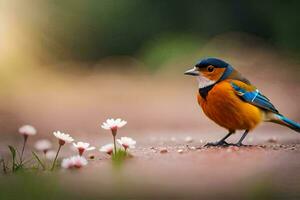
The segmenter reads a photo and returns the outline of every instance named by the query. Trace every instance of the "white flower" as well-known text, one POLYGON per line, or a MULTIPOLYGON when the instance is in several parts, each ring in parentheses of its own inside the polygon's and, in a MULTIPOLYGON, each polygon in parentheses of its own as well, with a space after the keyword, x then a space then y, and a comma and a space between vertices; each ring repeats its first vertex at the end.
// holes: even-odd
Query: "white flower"
POLYGON ((56 155, 56 151, 52 150, 48 150, 50 151, 47 151, 45 155, 48 160, 54 160, 54 159, 56 155))
POLYGON ((73 143, 73 146, 77 148, 78 149, 83 149, 87 151, 93 150, 96 148, 91 146, 91 148, 89 143, 80 142, 76 142, 78 143, 73 143))
POLYGON ((73 160, 73 164, 75 168, 80 168, 88 164, 88 162, 84 157, 80 156, 73 156, 71 159, 73 160))
POLYGON ((82 155, 84 151, 90 151, 95 149, 95 147, 91 146, 91 148, 89 143, 80 142, 76 142, 78 143, 73 143, 73 146, 78 149, 79 153, 79 155, 82 155))
POLYGON ((84 157, 77 155, 79 156, 71 156, 73 157, 63 159, 62 163, 61 164, 62 167, 66 169, 80 168, 88 164, 88 162, 84 157))
POLYGON ((74 139, 68 134, 63 133, 59 131, 55 131, 57 132, 53 132, 53 135, 57 138, 59 139, 59 143, 60 145, 64 145, 66 143, 70 143, 74 141, 74 139))
POLYGON ((111 130, 115 136, 117 129, 122 127, 126 125, 127 123, 127 122, 119 118, 118 119, 114 120, 116 119, 107 119, 106 122, 102 122, 104 123, 100 126, 104 129, 109 130, 111 130))
POLYGON ((127 137, 121 137, 121 139, 117 139, 117 142, 125 148, 125 150, 128 148, 135 148, 136 142, 136 141, 131 138, 127 137))
POLYGON ((67 169, 72 168, 73 167, 73 163, 71 159, 72 158, 66 158, 62 160, 61 167, 67 169))
POLYGON ((42 140, 38 140, 35 144, 36 145, 34 145, 37 150, 39 151, 43 151, 45 154, 50 148, 51 150, 52 144, 49 140, 43 139, 42 140))
POLYGON ((37 132, 35 128, 33 126, 29 125, 25 125, 19 128, 19 133, 26 136, 33 135, 35 135, 37 132))
POLYGON ((101 152, 107 153, 107 154, 111 155, 112 154, 114 149, 114 145, 112 144, 107 144, 103 146, 98 150, 101 152))

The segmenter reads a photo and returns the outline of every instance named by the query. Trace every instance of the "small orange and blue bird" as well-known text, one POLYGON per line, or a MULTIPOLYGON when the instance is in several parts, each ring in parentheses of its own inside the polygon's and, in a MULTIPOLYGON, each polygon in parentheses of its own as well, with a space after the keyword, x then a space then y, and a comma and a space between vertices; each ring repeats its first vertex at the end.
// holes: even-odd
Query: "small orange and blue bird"
POLYGON ((244 77, 228 63, 220 59, 214 58, 205 58, 200 61, 191 69, 185 72, 185 75, 195 76, 198 80, 199 90, 197 94, 198 102, 206 116, 222 127, 228 130, 228 134, 219 141, 213 143, 209 143, 205 146, 226 146, 230 145, 243 146, 243 141, 249 132, 253 130, 256 126, 262 122, 271 122, 286 126, 300 133, 300 124, 297 123, 280 114, 279 112, 267 97, 260 92, 249 80, 244 77), (242 136, 236 144, 230 144, 226 142, 226 139, 238 130, 243 130, 245 131, 242 136))

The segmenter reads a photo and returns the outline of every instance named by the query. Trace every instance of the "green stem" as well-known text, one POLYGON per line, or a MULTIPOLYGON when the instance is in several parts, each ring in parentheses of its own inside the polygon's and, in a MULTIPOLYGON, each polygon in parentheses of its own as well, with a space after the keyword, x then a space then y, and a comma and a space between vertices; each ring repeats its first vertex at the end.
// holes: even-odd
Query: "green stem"
POLYGON ((27 140, 27 137, 29 136, 24 136, 24 138, 22 150, 20 158, 20 164, 24 163, 23 162, 23 156, 26 144, 27 140))
POLYGON ((45 169, 49 168, 48 167, 47 160, 46 153, 42 153, 44 154, 43 157, 43 161, 45 164, 45 169))
POLYGON ((116 140, 115 136, 113 136, 114 148, 114 152, 115 156, 117 152, 116 144, 116 140))
POLYGON ((59 145, 59 147, 54 160, 52 165, 51 170, 52 172, 54 170, 57 158, 59 153, 62 146, 63 145, 59 145))

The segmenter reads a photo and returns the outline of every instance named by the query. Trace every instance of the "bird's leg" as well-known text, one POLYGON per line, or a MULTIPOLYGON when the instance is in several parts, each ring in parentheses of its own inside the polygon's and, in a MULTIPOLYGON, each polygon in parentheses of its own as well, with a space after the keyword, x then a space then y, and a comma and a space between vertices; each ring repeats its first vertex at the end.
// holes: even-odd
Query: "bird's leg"
POLYGON ((242 142, 245 138, 247 135, 249 131, 250 130, 246 130, 243 134, 239 141, 235 144, 232 145, 240 147, 243 146, 248 146, 243 144, 242 143, 242 142))
POLYGON ((225 140, 230 136, 234 133, 233 132, 229 132, 226 136, 219 141, 211 143, 208 143, 204 146, 206 147, 217 146, 229 146, 229 145, 225 140))

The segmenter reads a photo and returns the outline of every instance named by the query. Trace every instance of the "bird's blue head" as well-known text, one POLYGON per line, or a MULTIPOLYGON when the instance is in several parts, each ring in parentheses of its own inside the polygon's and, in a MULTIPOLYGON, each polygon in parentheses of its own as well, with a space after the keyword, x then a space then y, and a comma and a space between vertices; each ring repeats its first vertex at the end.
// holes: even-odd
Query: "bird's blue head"
POLYGON ((229 64, 222 60, 217 58, 207 58, 200 60, 195 66, 195 67, 200 68, 205 68, 211 65, 212 66, 213 66, 217 68, 226 68, 229 64))
POLYGON ((199 85, 199 88, 204 88, 213 85, 219 81, 224 79, 228 77, 234 69, 228 63, 220 59, 216 58, 205 58, 196 63, 194 67, 183 74, 188 75, 197 76, 198 81, 199 85))

